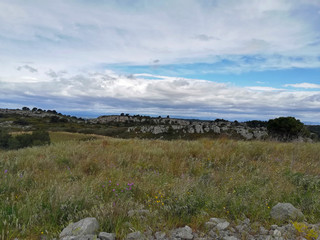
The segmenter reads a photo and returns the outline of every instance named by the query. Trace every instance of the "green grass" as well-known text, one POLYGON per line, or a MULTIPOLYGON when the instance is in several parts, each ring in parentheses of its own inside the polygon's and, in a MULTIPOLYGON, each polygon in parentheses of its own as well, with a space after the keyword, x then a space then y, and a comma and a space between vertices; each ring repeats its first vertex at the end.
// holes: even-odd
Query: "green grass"
POLYGON ((263 225, 268 225, 273 223, 269 216, 271 207, 278 202, 289 202, 302 210, 310 223, 320 222, 320 177, 320 166, 319 143, 305 143, 251 142, 222 139, 213 140, 203 139, 192 141, 175 140, 171 141, 131 139, 127 140, 104 137, 96 140, 90 140, 87 135, 64 133, 50 133, 53 145, 0 152, 0 233, 3 238, 36 239, 43 234, 55 238, 69 222, 91 216, 99 219, 101 231, 114 232, 121 238, 133 229, 142 231, 150 227, 153 231, 169 229, 187 224, 195 229, 203 229, 203 223, 211 217, 222 217, 232 221, 248 217, 253 221, 258 221, 263 225), (151 214, 142 219, 128 217, 127 212, 133 209, 149 209, 151 214))

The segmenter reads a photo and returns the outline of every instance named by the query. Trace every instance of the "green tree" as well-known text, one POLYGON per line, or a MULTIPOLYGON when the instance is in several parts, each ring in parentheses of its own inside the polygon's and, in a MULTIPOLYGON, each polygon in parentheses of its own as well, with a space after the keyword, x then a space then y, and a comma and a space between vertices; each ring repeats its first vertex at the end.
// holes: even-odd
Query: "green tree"
POLYGON ((299 122, 301 121, 292 117, 278 117, 280 118, 271 119, 268 121, 267 126, 268 132, 272 135, 276 136, 280 136, 285 140, 291 139, 300 136, 306 136, 310 135, 310 133, 306 128, 303 123, 299 122))

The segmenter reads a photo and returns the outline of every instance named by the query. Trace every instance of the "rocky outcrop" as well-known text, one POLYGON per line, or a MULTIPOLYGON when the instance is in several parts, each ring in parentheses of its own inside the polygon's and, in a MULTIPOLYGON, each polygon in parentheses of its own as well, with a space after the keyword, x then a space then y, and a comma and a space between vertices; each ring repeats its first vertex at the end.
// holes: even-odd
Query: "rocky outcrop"
POLYGON ((267 129, 262 127, 258 128, 253 128, 247 127, 245 123, 238 123, 236 124, 231 122, 203 121, 184 121, 183 123, 187 122, 190 124, 178 125, 175 124, 171 125, 148 125, 128 127, 128 132, 139 134, 140 133, 144 134, 149 133, 156 135, 163 134, 167 134, 171 133, 180 135, 183 134, 204 134, 204 133, 216 135, 223 134, 248 140, 255 139, 259 140, 264 139, 268 136, 267 129))

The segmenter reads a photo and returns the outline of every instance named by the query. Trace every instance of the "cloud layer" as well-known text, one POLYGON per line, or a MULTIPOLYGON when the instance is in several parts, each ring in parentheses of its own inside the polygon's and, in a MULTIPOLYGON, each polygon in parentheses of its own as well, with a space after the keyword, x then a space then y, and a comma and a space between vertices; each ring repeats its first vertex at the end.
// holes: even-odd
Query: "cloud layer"
POLYGON ((243 120, 250 119, 267 119, 282 116, 293 115, 305 121, 313 121, 320 118, 320 91, 290 91, 282 89, 265 88, 256 86, 248 87, 237 87, 231 84, 219 83, 210 81, 161 76, 155 76, 148 74, 141 74, 126 76, 109 71, 103 73, 99 72, 84 74, 72 75, 64 73, 60 76, 52 71, 46 81, 38 82, 33 81, 27 82, 22 79, 16 82, 1 80, 0 96, 5 96, 0 102, 12 104, 18 102, 33 107, 36 99, 44 107, 51 108, 55 106, 59 111, 88 112, 99 114, 129 112, 128 113, 173 115, 177 116, 205 118, 223 118, 243 120))
POLYGON ((306 0, 272 0, 268 1, 252 0, 207 1, 201 0, 147 1, 143 0, 131 1, 48 1, 32 1, 14 0, 0 3, 0 41, 1 59, 6 60, 33 61, 39 64, 47 64, 47 67, 83 67, 102 63, 111 64, 148 64, 155 59, 159 60, 163 64, 169 64, 203 62, 212 63, 226 59, 231 59, 239 63, 243 70, 278 68, 305 67, 319 67, 320 38, 319 15, 320 5, 318 1, 306 0), (245 64, 242 56, 253 56, 260 59, 255 65, 245 64))

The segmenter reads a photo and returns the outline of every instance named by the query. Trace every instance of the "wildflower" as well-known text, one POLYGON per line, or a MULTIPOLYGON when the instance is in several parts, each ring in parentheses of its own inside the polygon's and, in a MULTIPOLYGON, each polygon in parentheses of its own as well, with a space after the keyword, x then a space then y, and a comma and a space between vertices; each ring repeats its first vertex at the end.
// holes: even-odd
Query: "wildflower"
POLYGON ((8 172, 7 168, 4 172, 6 174, 8 172))
POLYGON ((116 189, 113 189, 113 193, 115 190, 116 189))

